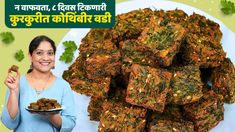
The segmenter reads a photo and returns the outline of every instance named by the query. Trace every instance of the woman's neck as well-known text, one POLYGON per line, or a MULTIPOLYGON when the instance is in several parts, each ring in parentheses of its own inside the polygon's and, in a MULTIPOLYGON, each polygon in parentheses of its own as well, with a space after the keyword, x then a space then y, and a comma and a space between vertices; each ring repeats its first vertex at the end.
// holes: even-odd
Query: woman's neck
POLYGON ((50 71, 48 72, 41 72, 34 70, 30 73, 31 75, 34 79, 42 80, 43 79, 48 78, 48 76, 51 76, 51 72, 50 71))

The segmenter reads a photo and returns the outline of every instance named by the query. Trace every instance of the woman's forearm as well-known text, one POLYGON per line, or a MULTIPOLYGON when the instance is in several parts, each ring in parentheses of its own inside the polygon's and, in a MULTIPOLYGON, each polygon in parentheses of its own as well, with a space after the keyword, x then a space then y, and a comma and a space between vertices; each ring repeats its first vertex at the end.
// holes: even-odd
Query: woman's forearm
POLYGON ((49 121, 58 129, 60 129, 62 124, 62 120, 60 114, 56 114, 52 115, 49 115, 49 121))
POLYGON ((15 119, 15 118, 17 114, 19 109, 18 104, 18 90, 17 92, 15 91, 10 91, 10 93, 7 104, 8 112, 11 118, 14 119, 15 119))

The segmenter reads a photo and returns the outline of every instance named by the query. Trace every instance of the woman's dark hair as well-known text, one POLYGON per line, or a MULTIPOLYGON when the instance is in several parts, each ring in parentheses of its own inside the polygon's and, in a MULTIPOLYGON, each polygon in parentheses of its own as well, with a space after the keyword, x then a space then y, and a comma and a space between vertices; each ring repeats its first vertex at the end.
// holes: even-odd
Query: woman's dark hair
MULTIPOLYGON (((56 51, 56 49, 55 42, 51 39, 48 37, 44 35, 42 35, 35 37, 30 43, 28 48, 29 52, 29 53, 32 57, 33 51, 37 49, 41 42, 46 41, 50 43, 53 49, 55 55, 56 51)), ((30 68, 27 73, 29 73, 34 69, 30 68)))

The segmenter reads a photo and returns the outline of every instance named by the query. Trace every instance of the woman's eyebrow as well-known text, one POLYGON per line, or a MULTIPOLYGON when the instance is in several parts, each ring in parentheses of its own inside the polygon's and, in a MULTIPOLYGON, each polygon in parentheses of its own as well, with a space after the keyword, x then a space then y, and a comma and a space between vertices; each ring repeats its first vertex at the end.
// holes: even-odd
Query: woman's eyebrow
POLYGON ((37 49, 35 50, 42 51, 53 51, 53 49, 45 50, 41 49, 37 49))

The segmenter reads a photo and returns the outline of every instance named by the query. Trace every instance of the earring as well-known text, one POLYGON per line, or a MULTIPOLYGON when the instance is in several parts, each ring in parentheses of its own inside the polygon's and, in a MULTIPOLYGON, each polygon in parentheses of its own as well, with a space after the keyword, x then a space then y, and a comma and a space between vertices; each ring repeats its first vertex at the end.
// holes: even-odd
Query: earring
POLYGON ((55 66, 54 66, 50 69, 55 69, 55 66))
POLYGON ((31 63, 30 68, 31 69, 33 69, 33 63, 31 63))

